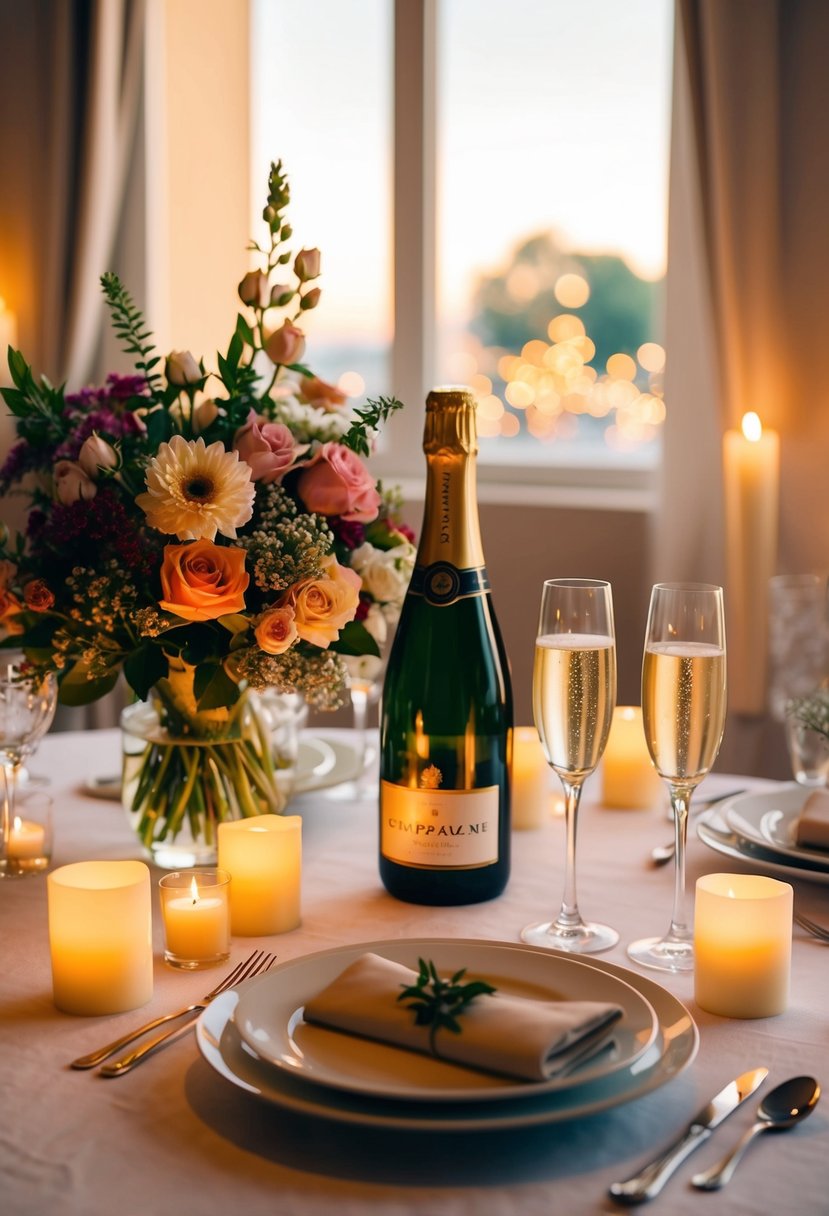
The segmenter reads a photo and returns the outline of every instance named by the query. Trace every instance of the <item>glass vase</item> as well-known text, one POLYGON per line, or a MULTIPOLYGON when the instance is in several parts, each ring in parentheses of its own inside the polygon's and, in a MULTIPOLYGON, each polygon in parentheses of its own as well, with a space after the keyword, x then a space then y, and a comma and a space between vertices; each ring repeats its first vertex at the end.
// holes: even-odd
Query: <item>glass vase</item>
POLYGON ((246 690, 231 709, 197 711, 192 693, 192 670, 188 682, 174 672, 154 689, 150 700, 126 707, 121 716, 123 746, 122 802, 135 832, 155 863, 168 870, 215 863, 217 855, 217 825, 226 820, 266 814, 282 814, 290 796, 296 769, 298 716, 295 697, 261 696, 246 690))

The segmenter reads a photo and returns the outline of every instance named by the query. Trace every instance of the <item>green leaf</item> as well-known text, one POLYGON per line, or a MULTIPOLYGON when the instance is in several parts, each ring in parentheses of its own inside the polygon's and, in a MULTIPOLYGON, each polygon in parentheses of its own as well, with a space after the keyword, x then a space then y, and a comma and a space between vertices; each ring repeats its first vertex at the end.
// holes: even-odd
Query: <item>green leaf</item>
POLYGON ((250 623, 247 617, 242 614, 228 614, 218 618, 218 624, 234 635, 246 631, 249 627, 250 623))
POLYGON ((370 452, 370 440, 369 431, 376 431, 395 412, 403 408, 403 403, 395 398, 380 397, 376 400, 368 399, 365 408, 355 410, 357 417, 339 442, 361 455, 368 456, 370 452))
POLYGON ((167 674, 168 662, 160 647, 146 641, 130 654, 124 662, 124 673, 128 683, 140 699, 146 699, 152 687, 167 674))
POLYGON ((235 332, 242 340, 250 346, 255 346, 255 341, 254 334, 250 325, 241 313, 237 317, 235 332))
POLYGON ((61 681, 59 691, 59 701, 63 704, 76 707, 89 704, 103 696, 114 688, 118 677, 117 668, 102 678, 89 679, 87 666, 80 660, 68 672, 61 681))
POLYGON ((231 706, 239 699, 240 691, 238 684, 229 677, 221 665, 206 665, 197 670, 194 682, 194 692, 197 697, 197 706, 199 710, 204 710, 231 706))
POLYGON ((338 640, 332 647, 337 653, 354 656, 370 655, 379 656, 380 652, 377 642, 361 622, 352 620, 346 624, 339 634, 338 640))

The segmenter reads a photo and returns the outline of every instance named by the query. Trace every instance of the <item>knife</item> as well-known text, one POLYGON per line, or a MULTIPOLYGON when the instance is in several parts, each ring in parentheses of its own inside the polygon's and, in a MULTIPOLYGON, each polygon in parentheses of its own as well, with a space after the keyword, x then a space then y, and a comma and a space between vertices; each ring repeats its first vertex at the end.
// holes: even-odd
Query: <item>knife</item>
POLYGON ((760 1086, 768 1074, 768 1068, 761 1067, 744 1073, 726 1086, 705 1106, 701 1109, 678 1140, 636 1175, 626 1181, 612 1184, 608 1192, 619 1203, 631 1205, 647 1201, 655 1197, 680 1164, 700 1145, 708 1139, 715 1128, 760 1086))

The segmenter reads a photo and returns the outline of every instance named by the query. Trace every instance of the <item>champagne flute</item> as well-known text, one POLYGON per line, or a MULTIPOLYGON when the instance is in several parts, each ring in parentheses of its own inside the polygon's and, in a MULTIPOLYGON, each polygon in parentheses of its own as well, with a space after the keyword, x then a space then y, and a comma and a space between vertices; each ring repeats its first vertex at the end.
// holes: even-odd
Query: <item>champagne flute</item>
POLYGON ((642 965, 671 972, 690 971, 694 967, 692 932, 687 919, 685 883, 685 851, 691 794, 715 762, 723 734, 726 708, 726 655, 722 588, 703 584, 657 584, 652 590, 645 643, 642 677, 643 721, 648 749, 656 770, 669 786, 676 841, 674 903, 669 931, 664 937, 639 940, 628 948, 629 957, 642 965))
POLYGON ((35 674, 24 658, 17 656, 8 658, 0 667, 0 765, 3 771, 2 823, 0 823, 0 855, 5 858, 14 821, 14 813, 18 773, 25 758, 32 754, 53 720, 57 698, 57 682, 52 674, 35 674))
POLYGON ((566 799, 567 848, 564 893, 557 919, 524 927, 520 938, 531 944, 577 953, 594 953, 611 948, 618 940, 618 934, 607 926, 583 921, 577 905, 576 884, 576 851, 577 817, 583 782, 596 768, 607 741, 616 695, 616 661, 611 587, 607 582, 577 579, 557 579, 544 582, 535 655, 533 685, 534 719, 547 760, 561 781, 566 799))

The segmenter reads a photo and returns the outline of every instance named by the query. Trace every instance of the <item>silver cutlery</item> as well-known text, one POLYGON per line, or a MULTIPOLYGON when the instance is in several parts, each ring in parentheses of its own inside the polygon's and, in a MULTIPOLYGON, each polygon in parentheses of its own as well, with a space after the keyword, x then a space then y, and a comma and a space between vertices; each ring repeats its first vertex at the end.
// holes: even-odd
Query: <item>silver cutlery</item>
POLYGON ((767 1094, 759 1106, 755 1122, 726 1157, 716 1165, 692 1178, 692 1185, 698 1189, 717 1190, 728 1183, 749 1144, 761 1132, 768 1130, 787 1130, 810 1114, 820 1097, 820 1088, 814 1077, 802 1076, 784 1081, 767 1094))
MULTIPOLYGON (((651 861, 653 865, 658 866, 665 865, 674 858, 676 843, 673 839, 664 845, 654 847, 651 851, 651 861)), ((692 803, 693 809, 692 814, 696 811, 702 811, 746 792, 742 789, 738 789, 707 799, 692 803)))
POLYGON ((709 1138, 715 1128, 760 1086, 768 1073, 768 1069, 762 1067, 746 1072, 727 1085, 697 1114, 677 1141, 635 1175, 626 1181, 612 1184, 609 1190, 610 1196, 622 1204, 631 1205, 651 1200, 660 1192, 669 1178, 690 1153, 709 1138))
POLYGON ((199 1001, 158 1017, 131 1031, 97 1050, 72 1061, 70 1067, 77 1069, 88 1069, 93 1068, 138 1038, 166 1023, 200 1011, 217 996, 241 981, 269 968, 275 957, 260 950, 254 952, 246 959, 241 962, 199 1001))
POLYGON ((823 942, 829 943, 829 927, 823 926, 813 921, 796 911, 793 914, 794 921, 808 933, 817 939, 823 942))

